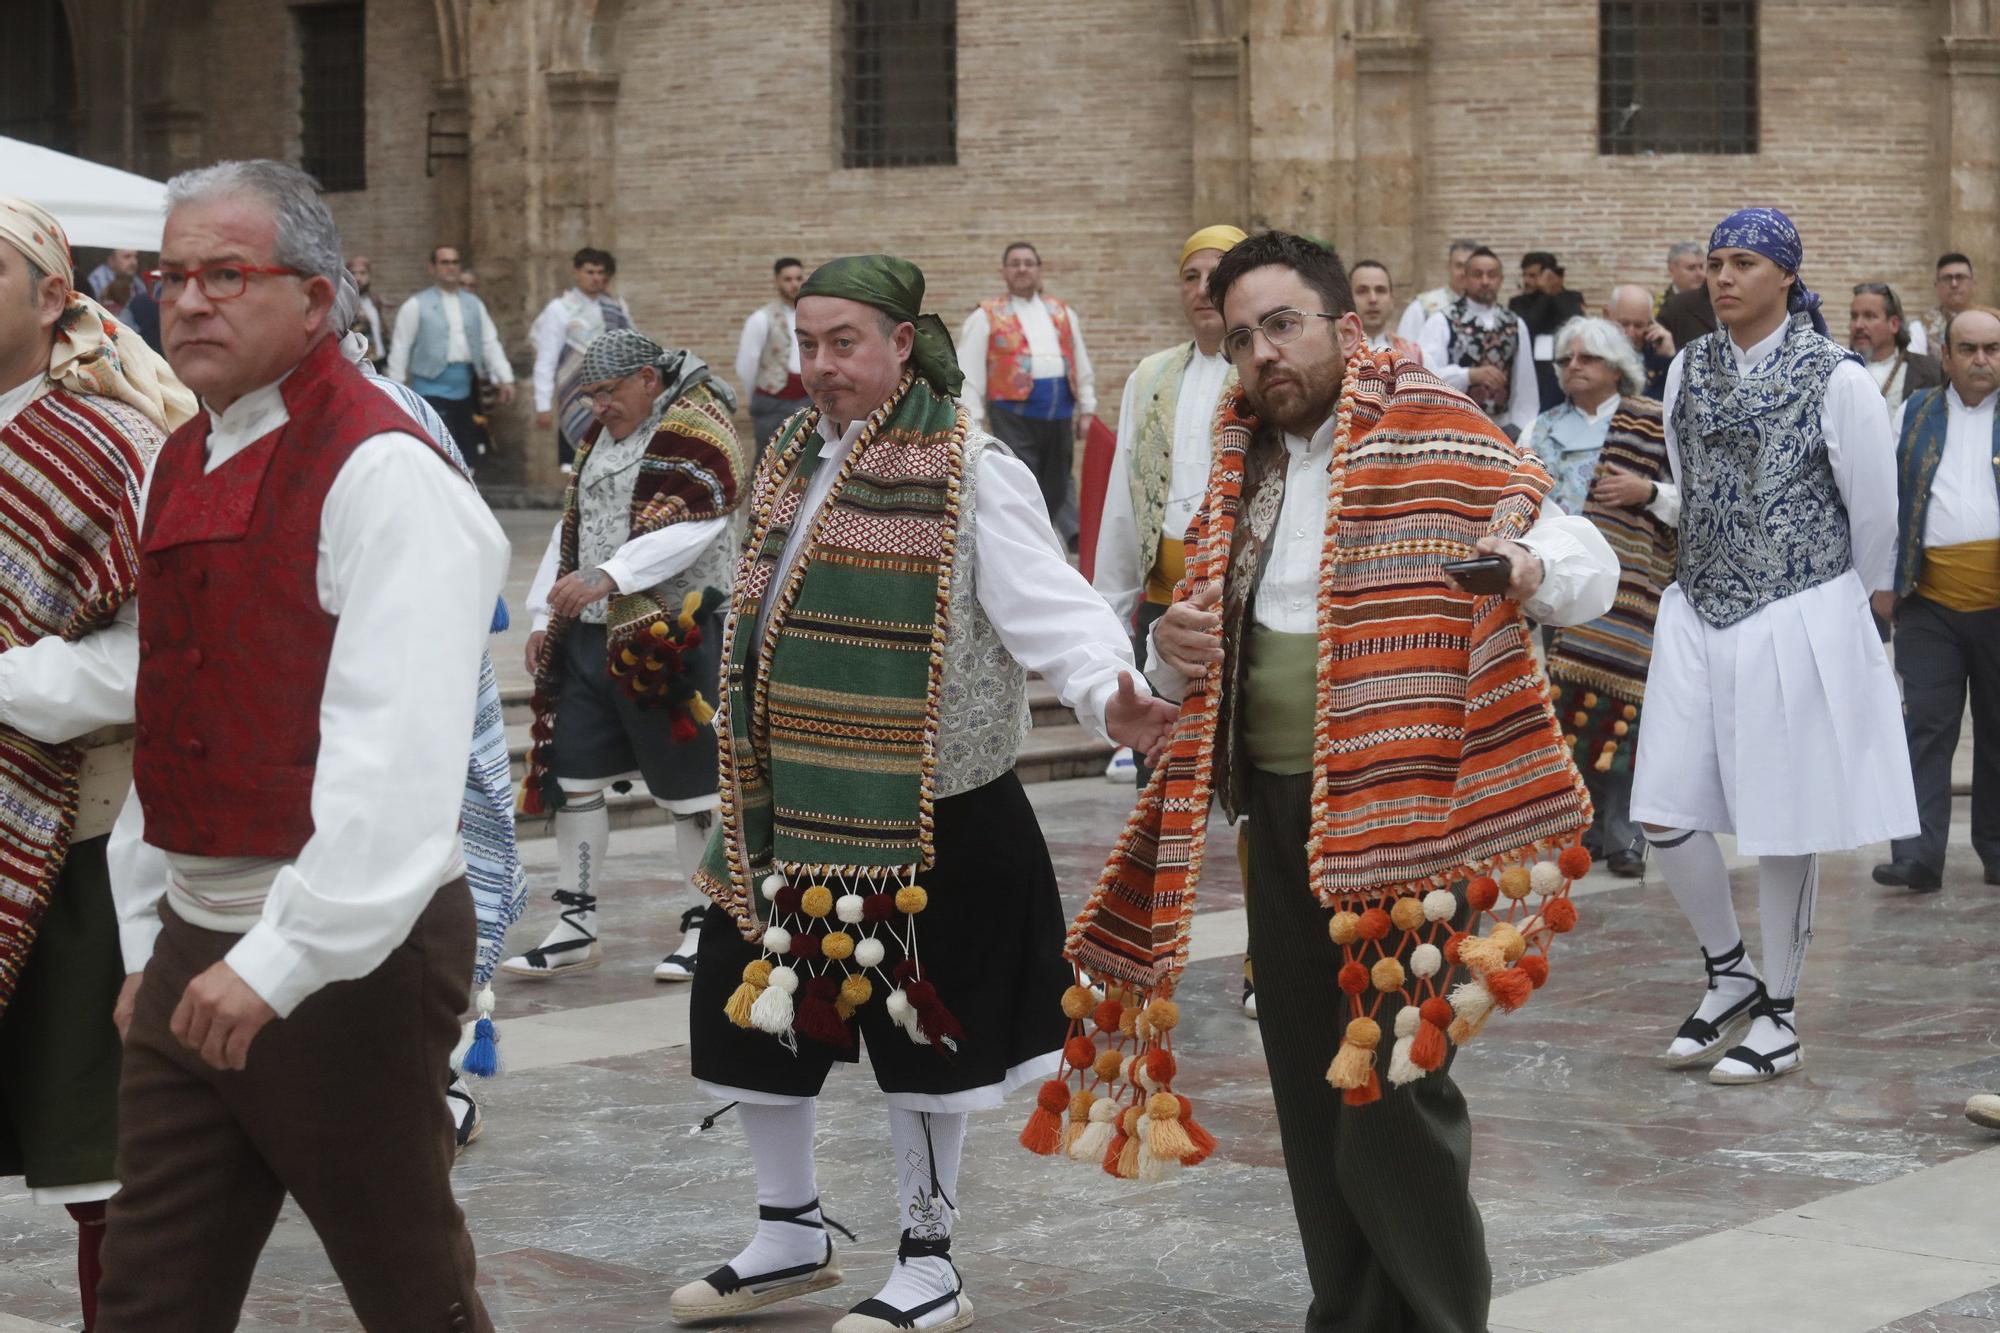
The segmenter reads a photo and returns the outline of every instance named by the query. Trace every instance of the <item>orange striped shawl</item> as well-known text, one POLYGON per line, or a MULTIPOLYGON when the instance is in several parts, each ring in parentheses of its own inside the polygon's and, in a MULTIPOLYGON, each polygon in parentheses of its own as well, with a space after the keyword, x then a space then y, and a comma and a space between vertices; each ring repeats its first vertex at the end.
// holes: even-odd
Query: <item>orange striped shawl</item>
MULTIPOLYGON (((1515 602, 1463 593, 1440 570, 1488 533, 1515 538, 1529 529, 1553 481, 1529 451, 1509 441, 1469 400, 1394 352, 1370 352, 1348 362, 1338 413, 1320 578, 1318 691, 1310 870, 1313 891, 1329 907, 1447 884, 1572 843, 1591 822, 1590 800, 1561 740, 1544 679, 1528 649, 1526 624, 1515 602)), ((1071 927, 1066 954, 1090 975, 1167 989, 1184 965, 1216 769, 1218 682, 1229 679, 1227 661, 1189 687, 1166 759, 1154 774, 1088 903, 1071 927)), ((1228 580, 1248 451, 1259 427, 1236 389, 1219 406, 1209 490, 1193 527, 1182 597, 1204 582, 1228 580)))

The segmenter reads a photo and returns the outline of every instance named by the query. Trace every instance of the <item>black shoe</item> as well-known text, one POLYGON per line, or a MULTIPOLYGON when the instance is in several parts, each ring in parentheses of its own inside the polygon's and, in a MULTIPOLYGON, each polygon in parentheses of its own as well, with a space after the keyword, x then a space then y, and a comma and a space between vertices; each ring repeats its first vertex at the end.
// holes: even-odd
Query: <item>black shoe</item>
POLYGON ((1610 855, 1605 861, 1606 868, 1612 875, 1622 878, 1642 878, 1644 873, 1644 857, 1634 852, 1621 850, 1610 855))
POLYGON ((1984 866, 1984 882, 1988 885, 2000 886, 2000 861, 1984 866))
MULTIPOLYGON (((1872 873, 1873 880, 1880 885, 1908 888, 1915 892, 1925 893, 1938 891, 1942 885, 1941 874, 1914 861, 1898 859, 1875 867, 1872 873)), ((1997 882, 1990 870, 1987 877, 1989 883, 1997 882)))

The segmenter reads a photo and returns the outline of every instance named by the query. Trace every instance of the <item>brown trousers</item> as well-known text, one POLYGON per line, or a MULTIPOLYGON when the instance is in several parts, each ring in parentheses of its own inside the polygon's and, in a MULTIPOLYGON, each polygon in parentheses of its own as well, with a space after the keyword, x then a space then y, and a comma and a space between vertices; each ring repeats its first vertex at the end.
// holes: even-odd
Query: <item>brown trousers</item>
POLYGON ((403 944, 367 977, 329 984, 256 1035, 243 1072, 212 1070, 173 1036, 168 1025, 188 981, 225 956, 238 937, 191 926, 163 905, 164 928, 145 972, 125 1049, 119 1108, 118 1195, 110 1202, 97 1333, 224 1333, 235 1328, 257 1263, 288 1192, 314 1227, 363 1327, 373 1333, 490 1333, 492 1325, 474 1290, 474 1248, 449 1184, 455 1144, 442 1086, 466 1002, 475 944, 475 914, 461 878, 439 889, 403 944))

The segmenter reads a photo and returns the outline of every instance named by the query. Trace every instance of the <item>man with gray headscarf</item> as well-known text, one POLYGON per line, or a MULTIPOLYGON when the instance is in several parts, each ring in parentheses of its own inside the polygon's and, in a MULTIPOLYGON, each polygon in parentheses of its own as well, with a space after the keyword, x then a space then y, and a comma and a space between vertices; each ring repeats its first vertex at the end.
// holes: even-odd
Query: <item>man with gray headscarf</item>
POLYGON ((670 351, 633 329, 613 329, 588 344, 579 371, 580 391, 597 419, 580 442, 564 507, 527 600, 534 622, 526 659, 535 680, 534 745, 523 795, 523 813, 554 811, 559 852, 558 921, 541 945, 501 965, 511 975, 538 979, 593 968, 601 961, 594 907, 610 831, 605 789, 637 778, 673 819, 688 899, 681 946, 654 969, 655 980, 673 982, 692 978, 704 902, 692 887, 718 802, 716 736, 710 725, 719 679, 721 624, 734 562, 734 515, 741 495, 742 449, 733 424, 735 394, 702 360, 683 348, 670 351))

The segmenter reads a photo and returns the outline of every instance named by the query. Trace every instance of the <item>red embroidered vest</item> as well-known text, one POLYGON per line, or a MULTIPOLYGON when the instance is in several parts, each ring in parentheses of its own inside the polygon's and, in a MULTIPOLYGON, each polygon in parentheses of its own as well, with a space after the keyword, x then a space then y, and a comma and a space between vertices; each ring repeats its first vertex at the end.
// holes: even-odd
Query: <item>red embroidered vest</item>
MULTIPOLYGON (((986 399, 998 402, 1023 402, 1031 397, 1033 381, 1030 365, 1030 348, 1019 318, 1010 310, 1011 296, 981 302, 989 321, 986 399)), ((1056 331, 1072 393, 1077 396, 1073 331, 1066 304, 1054 298, 1042 296, 1056 331)))
POLYGON ((392 430, 425 438, 404 413, 341 356, 337 338, 321 340, 281 384, 288 422, 205 474, 210 417, 201 412, 167 439, 152 474, 142 532, 138 599, 141 660, 136 695, 135 786, 144 812, 147 841, 169 852, 204 856, 295 857, 314 831, 310 802, 320 740, 319 711, 337 619, 321 608, 316 579, 322 506, 337 474, 359 443, 392 430))

